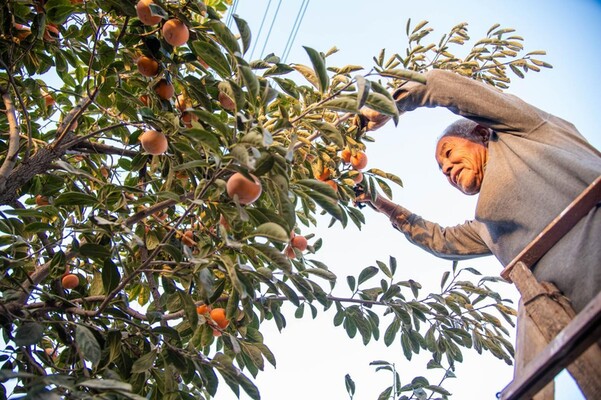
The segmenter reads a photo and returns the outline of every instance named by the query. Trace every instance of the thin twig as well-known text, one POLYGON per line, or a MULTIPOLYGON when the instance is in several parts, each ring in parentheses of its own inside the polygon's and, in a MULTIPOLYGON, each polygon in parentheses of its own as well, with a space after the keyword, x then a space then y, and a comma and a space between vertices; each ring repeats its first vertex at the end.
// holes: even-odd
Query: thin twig
POLYGON ((139 153, 138 151, 130 150, 104 144, 103 143, 89 142, 86 141, 78 143, 71 147, 71 150, 79 150, 81 151, 86 150, 85 152, 97 154, 114 154, 128 157, 132 158, 138 155, 139 153))

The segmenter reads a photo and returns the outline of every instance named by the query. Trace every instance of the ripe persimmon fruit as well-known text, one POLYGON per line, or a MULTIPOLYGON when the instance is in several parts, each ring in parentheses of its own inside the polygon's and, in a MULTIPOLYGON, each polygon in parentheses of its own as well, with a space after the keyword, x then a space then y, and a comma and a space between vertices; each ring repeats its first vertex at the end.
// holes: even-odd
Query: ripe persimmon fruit
POLYGON ((218 100, 222 107, 227 110, 232 112, 235 111, 236 107, 235 103, 231 98, 231 97, 224 92, 220 91, 218 95, 218 100))
POLYGON ((152 155, 158 155, 162 154, 167 151, 168 147, 168 142, 166 136, 161 132, 154 130, 148 130, 140 135, 139 140, 144 150, 148 153, 152 155))
POLYGON ((327 184, 334 189, 336 191, 338 191, 338 186, 336 182, 330 179, 331 180, 327 180, 323 182, 327 184))
POLYGON ((364 151, 359 151, 352 155, 350 159, 350 163, 354 169, 359 170, 361 170, 366 167, 368 160, 367 156, 364 151))
POLYGON ((210 313, 211 309, 211 307, 205 304, 203 304, 198 306, 197 306, 196 310, 199 315, 204 315, 210 313))
POLYGON ((346 148, 342 150, 340 156, 343 162, 347 164, 350 163, 351 157, 352 154, 350 149, 346 148))
POLYGON ((220 215, 219 224, 221 225, 227 230, 231 229, 231 227, 229 223, 223 214, 220 215))
POLYGON ((186 231, 185 231, 181 239, 182 243, 187 246, 190 247, 194 246, 196 243, 194 240, 194 232, 190 230, 186 231))
POLYGON ((350 176, 350 180, 351 178, 355 184, 358 184, 362 182, 363 180, 363 173, 359 171, 356 171, 356 174, 350 176))
POLYGON ((308 244, 307 240, 304 236, 300 235, 295 235, 291 240, 290 242, 291 246, 301 251, 305 251, 307 248, 308 244))
POLYGON ((162 99, 167 100, 171 99, 174 95, 175 94, 175 90, 173 84, 169 82, 165 79, 161 79, 156 85, 154 89, 157 95, 162 99))
POLYGON ((79 284, 79 278, 76 274, 68 274, 64 275, 61 281, 62 287, 65 289, 71 289, 76 288, 79 284))
POLYGON ((186 94, 182 93, 183 94, 178 95, 175 102, 176 104, 177 109, 182 112, 186 111, 187 109, 192 107, 192 103, 191 100, 186 94))
POLYGON ((295 255, 294 249, 291 245, 287 245, 285 249, 284 248, 284 253, 288 258, 292 259, 296 258, 296 253, 295 255))
POLYGON ((210 311, 210 316, 211 318, 219 328, 223 329, 227 327, 229 323, 229 320, 227 320, 225 310, 224 308, 215 308, 210 311))
POLYGON ((137 61, 137 65, 139 72, 143 75, 147 77, 152 77, 157 75, 159 70, 159 63, 155 60, 149 57, 145 56, 140 56, 137 61))
POLYGON ((49 201, 48 197, 42 195, 38 195, 35 197, 35 201, 36 205, 41 206, 48 205, 50 204, 49 201))
POLYGON ((244 205, 253 203, 258 199, 262 192, 262 185, 258 178, 251 174, 252 181, 238 171, 228 179, 226 186, 227 195, 231 198, 237 196, 240 204, 244 205))
POLYGON ((154 4, 152 0, 140 0, 136 5, 136 13, 140 21, 145 25, 156 25, 163 19, 159 16, 153 16, 150 8, 150 4, 154 4))
POLYGON ((150 103, 150 99, 148 95, 146 94, 144 94, 139 97, 140 102, 145 106, 148 107, 150 103))
POLYGON ((13 22, 13 27, 16 31, 15 37, 20 40, 25 40, 31 33, 31 29, 27 26, 22 24, 14 23, 13 22))
POLYGON ((59 30, 57 26, 51 23, 48 23, 45 28, 45 30, 43 36, 44 41, 49 42, 56 42, 59 38, 59 30))
POLYGON ((331 170, 328 168, 324 168, 315 178, 321 181, 325 181, 331 178, 331 170))
POLYGON ((55 103, 56 105, 56 100, 54 98, 50 93, 47 93, 43 95, 46 107, 53 106, 55 103))
POLYGON ((181 120, 184 126, 188 128, 192 128, 192 122, 197 121, 198 121, 198 116, 188 111, 184 111, 181 116, 181 120))
POLYGON ((164 40, 169 44, 174 47, 180 46, 184 44, 188 41, 189 37, 189 30, 183 22, 178 19, 173 18, 169 20, 163 25, 162 32, 164 40))

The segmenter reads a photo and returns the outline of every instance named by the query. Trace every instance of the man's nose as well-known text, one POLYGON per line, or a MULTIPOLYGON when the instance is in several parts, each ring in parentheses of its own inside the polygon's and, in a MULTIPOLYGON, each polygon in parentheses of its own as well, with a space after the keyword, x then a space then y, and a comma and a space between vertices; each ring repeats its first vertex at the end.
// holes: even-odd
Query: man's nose
POLYGON ((450 173, 452 169, 452 163, 450 163, 448 159, 444 159, 442 165, 441 170, 443 174, 448 176, 450 173))

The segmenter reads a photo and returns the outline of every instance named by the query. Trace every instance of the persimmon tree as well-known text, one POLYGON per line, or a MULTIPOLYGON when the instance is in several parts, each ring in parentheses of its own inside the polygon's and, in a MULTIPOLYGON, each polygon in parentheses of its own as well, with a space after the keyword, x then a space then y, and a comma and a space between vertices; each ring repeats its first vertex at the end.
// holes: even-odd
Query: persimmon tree
MULTIPOLYGON (((260 332, 265 323, 286 327, 282 304, 294 304, 296 318, 306 311, 334 310, 334 325, 343 327, 350 337, 360 336, 364 344, 382 338, 387 345, 400 346, 408 359, 421 350, 433 354, 429 366, 451 377, 455 362, 462 360, 461 347, 487 351, 510 364, 513 349, 507 338, 514 310, 491 286, 498 278, 467 279, 478 271, 454 266, 442 276, 440 293, 421 295, 419 282, 395 279, 396 260, 380 261, 340 284, 338 268, 319 261, 322 240, 306 233, 321 213, 331 216, 331 224, 361 227, 364 215, 353 203, 356 187, 391 196, 390 184, 402 184, 397 176, 376 168, 364 169, 370 123, 358 110, 366 107, 396 119, 399 115, 389 91, 409 80, 424 81, 423 70, 443 67, 505 89, 510 83, 508 71, 519 76, 548 65, 532 57, 543 52, 521 55, 523 39, 496 25, 462 58, 450 51, 469 40, 466 24, 457 25, 437 43, 425 44, 431 32, 426 22, 407 26, 409 44, 404 54, 381 52, 370 69, 354 65, 327 66, 329 52, 305 48, 309 62, 284 64, 276 54, 257 60, 245 59, 252 35, 244 19, 235 15, 233 32, 222 20, 228 6, 225 0, 190 1, 8 0, 0 6, 0 93, 3 102, 0 117, 0 232, 1 280, 0 319, 5 347, 0 356, 1 399, 19 393, 32 398, 202 399, 214 396, 220 382, 257 400, 260 392, 250 379, 276 360, 260 332)), ((376 367, 393 371, 394 383, 381 396, 449 396, 443 387, 420 377, 399 377, 388 362, 378 361, 376 367)), ((349 376, 345 382, 352 398, 354 383, 349 376)))

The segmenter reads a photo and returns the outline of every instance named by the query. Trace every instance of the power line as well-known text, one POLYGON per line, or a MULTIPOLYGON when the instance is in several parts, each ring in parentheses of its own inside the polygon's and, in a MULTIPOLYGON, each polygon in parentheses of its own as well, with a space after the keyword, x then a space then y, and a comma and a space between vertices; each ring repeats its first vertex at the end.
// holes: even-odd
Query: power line
POLYGON ((303 0, 295 21, 292 30, 282 54, 282 61, 285 62, 288 56, 293 44, 304 17, 309 4, 310 0, 303 0))
POLYGON ((279 0, 278 5, 275 12, 271 25, 264 43, 261 53, 260 57, 262 58, 267 44, 269 39, 274 25, 280 8, 282 1, 283 0, 279 0))
POLYGON ((253 55, 257 44, 258 42, 258 38, 260 37, 264 23, 266 19, 271 4, 271 0, 269 0, 268 4, 265 11, 264 15, 261 22, 257 36, 257 38, 254 43, 251 52, 250 59, 252 60, 253 55))
POLYGON ((231 8, 230 7, 230 11, 226 20, 226 24, 228 28, 231 28, 231 24, 233 19, 233 15, 235 14, 238 4, 238 1, 240 0, 234 0, 234 2, 231 8))

